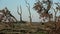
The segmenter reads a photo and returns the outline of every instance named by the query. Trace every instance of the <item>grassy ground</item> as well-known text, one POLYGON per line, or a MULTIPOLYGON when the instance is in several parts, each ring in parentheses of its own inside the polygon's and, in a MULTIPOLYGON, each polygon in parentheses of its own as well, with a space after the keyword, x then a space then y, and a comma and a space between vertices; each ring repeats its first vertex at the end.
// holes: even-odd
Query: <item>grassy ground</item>
MULTIPOLYGON (((0 27, 0 33, 4 34, 5 33, 5 34, 27 34, 27 33, 30 33, 30 34, 47 34, 47 32, 42 31, 42 29, 39 29, 40 28, 40 25, 33 25, 33 26, 30 25, 29 24, 23 24, 23 23, 12 23, 12 26, 10 26, 9 24, 2 23, 2 25, 0 23, 1 27, 0 27), (3 27, 3 26, 5 26, 3 27), (41 30, 41 31, 40 31, 41 30)), ((43 25, 41 25, 41 28, 43 25)))

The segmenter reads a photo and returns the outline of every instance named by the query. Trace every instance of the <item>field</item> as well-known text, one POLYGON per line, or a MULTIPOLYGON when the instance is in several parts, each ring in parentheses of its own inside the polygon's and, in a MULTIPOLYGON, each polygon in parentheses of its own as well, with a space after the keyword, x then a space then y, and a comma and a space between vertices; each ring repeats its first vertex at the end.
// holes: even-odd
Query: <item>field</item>
POLYGON ((27 22, 28 23, 0 23, 0 34, 48 34, 48 32, 47 32, 45 27, 47 27, 41 23, 32 23, 32 26, 31 24, 27 22))

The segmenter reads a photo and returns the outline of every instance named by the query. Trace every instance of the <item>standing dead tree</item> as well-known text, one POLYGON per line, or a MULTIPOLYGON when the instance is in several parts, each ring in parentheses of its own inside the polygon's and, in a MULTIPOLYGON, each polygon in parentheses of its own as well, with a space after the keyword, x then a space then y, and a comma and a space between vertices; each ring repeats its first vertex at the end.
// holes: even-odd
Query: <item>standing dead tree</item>
POLYGON ((19 12, 19 8, 17 6, 17 11, 20 16, 20 22, 22 22, 22 8, 20 4, 20 14, 19 12))
POLYGON ((25 0, 26 4, 27 4, 26 7, 27 7, 29 12, 30 24, 32 24, 32 19, 30 9, 30 4, 25 0))

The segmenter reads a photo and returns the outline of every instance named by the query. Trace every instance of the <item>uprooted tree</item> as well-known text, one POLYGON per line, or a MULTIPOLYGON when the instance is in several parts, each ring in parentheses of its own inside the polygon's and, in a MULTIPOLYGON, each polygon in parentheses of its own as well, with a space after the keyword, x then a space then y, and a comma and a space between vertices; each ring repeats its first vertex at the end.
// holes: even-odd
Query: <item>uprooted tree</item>
POLYGON ((1 10, 0 11, 0 22, 17 22, 17 20, 10 12, 7 8, 6 6, 5 9, 1 10))

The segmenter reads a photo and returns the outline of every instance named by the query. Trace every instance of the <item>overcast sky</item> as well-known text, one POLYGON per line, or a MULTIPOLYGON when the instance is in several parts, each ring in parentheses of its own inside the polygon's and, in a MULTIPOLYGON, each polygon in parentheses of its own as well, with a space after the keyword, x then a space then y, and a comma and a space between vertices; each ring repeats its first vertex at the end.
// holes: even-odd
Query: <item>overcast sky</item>
MULTIPOLYGON (((12 15, 14 15, 17 19, 18 21, 20 17, 17 12, 17 5, 19 8, 21 4, 22 8, 23 13, 22 14, 23 20, 28 21, 29 21, 29 14, 28 10, 26 6, 26 4, 24 0, 0 0, 0 10, 6 7, 11 11, 12 15)), ((27 0, 31 7, 30 10, 31 8, 32 19, 33 21, 37 22, 41 21, 39 19, 39 17, 38 13, 33 9, 34 3, 37 1, 33 0, 27 0)), ((52 0, 55 2, 60 2, 59 0, 52 0)))

